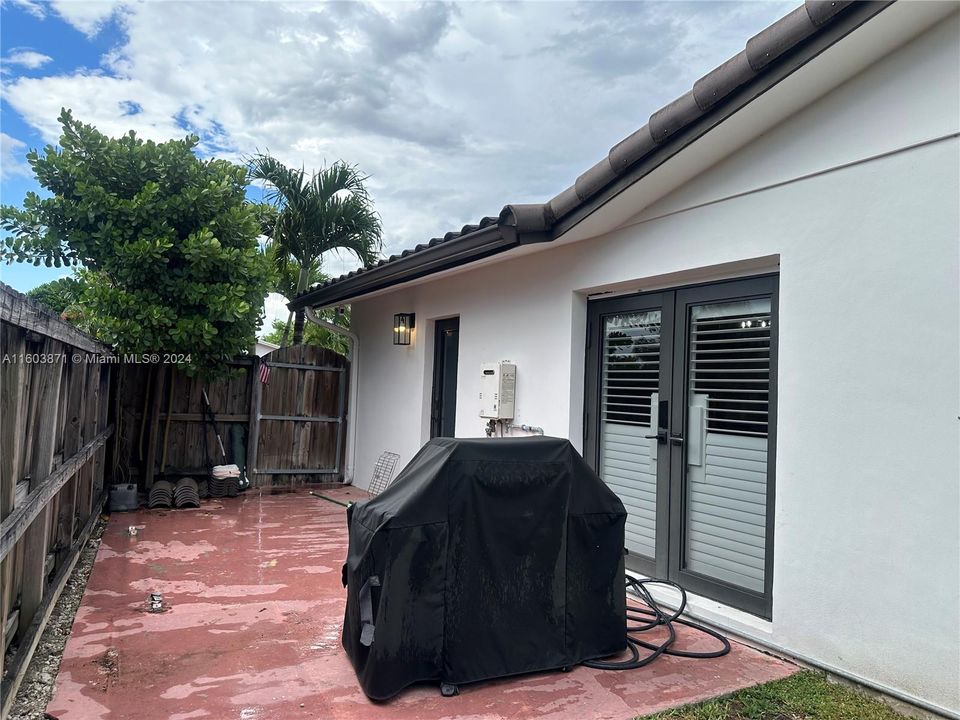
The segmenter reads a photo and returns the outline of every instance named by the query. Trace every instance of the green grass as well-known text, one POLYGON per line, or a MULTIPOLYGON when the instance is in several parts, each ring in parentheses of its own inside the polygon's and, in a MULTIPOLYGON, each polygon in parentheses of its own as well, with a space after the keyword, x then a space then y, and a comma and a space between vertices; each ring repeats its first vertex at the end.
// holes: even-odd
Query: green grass
POLYGON ((845 686, 829 682, 821 672, 802 671, 785 679, 742 690, 725 697, 656 714, 648 717, 663 720, 900 720, 904 717, 880 702, 845 686))

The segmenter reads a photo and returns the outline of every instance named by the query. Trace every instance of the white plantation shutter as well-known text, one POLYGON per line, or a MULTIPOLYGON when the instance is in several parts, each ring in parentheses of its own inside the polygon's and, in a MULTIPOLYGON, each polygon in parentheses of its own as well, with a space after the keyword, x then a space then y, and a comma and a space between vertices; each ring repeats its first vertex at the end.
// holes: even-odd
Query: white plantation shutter
POLYGON ((661 314, 659 310, 616 315, 605 318, 602 348, 600 423, 600 475, 622 501, 628 514, 625 531, 626 548, 632 553, 653 558, 655 553, 657 448, 656 441, 643 437, 656 433, 659 374, 661 314))
POLYGON ((766 505, 771 322, 769 298, 694 307, 691 319, 690 346, 687 508, 685 556, 687 569, 760 593, 764 588, 766 505))

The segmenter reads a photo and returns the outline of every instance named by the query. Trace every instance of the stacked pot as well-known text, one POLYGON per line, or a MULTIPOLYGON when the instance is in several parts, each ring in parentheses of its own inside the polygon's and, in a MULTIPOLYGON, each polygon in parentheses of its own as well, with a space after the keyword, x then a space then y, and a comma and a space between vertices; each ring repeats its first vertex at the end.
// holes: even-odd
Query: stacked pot
POLYGON ((196 508, 200 506, 200 496, 198 484, 193 478, 187 477, 183 477, 178 481, 174 490, 174 497, 175 503, 177 508, 191 507, 196 508))
POLYGON ((174 492, 174 486, 170 481, 161 480, 154 483, 149 492, 148 499, 148 507, 152 509, 155 508, 168 508, 172 507, 174 492))
POLYGON ((148 495, 148 508, 200 508, 200 489, 197 482, 191 477, 182 477, 175 484, 169 481, 161 480, 154 483, 148 495))
POLYGON ((232 464, 228 465, 217 465, 212 468, 210 479, 208 484, 209 492, 212 497, 236 497, 239 493, 239 485, 240 471, 237 465, 232 464))

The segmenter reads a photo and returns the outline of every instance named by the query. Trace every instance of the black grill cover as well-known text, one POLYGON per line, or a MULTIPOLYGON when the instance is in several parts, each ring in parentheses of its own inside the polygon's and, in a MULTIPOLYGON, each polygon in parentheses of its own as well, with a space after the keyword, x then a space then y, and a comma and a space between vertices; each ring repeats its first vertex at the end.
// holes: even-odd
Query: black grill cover
POLYGON ((625 510, 620 500, 593 472, 567 440, 545 437, 466 440, 439 438, 427 443, 384 493, 348 509, 349 549, 343 577, 348 590, 342 640, 365 694, 372 699, 387 699, 418 680, 457 684, 574 665, 584 660, 613 654, 625 649, 624 540, 625 510))

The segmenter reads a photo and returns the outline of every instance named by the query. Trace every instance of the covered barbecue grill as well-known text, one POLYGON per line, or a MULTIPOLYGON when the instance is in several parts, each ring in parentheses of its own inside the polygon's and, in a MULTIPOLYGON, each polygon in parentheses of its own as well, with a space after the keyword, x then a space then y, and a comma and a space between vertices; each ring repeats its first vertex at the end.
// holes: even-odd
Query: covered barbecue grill
POLYGON ((454 685, 523 673, 569 667, 584 660, 611 655, 626 648, 623 550, 625 511, 620 501, 586 464, 567 439, 534 437, 468 440, 437 438, 426 444, 384 493, 348 509, 349 551, 343 577, 348 593, 342 640, 365 693, 372 699, 387 699, 414 682, 425 681, 454 685))

